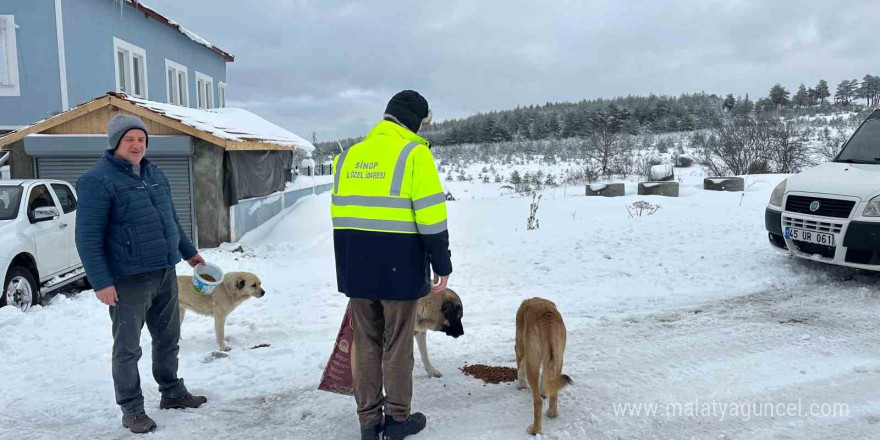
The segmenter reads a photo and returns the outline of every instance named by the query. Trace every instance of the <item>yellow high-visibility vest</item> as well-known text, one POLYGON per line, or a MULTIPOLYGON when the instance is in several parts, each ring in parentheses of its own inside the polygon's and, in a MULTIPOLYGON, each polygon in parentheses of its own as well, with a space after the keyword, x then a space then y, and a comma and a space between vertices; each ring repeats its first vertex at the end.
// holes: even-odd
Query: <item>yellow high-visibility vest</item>
POLYGON ((447 230, 447 213, 444 194, 433 156, 426 140, 409 130, 389 121, 381 121, 363 140, 336 156, 333 163, 335 178, 332 194, 331 215, 334 229, 347 229, 402 234, 437 234, 447 230))

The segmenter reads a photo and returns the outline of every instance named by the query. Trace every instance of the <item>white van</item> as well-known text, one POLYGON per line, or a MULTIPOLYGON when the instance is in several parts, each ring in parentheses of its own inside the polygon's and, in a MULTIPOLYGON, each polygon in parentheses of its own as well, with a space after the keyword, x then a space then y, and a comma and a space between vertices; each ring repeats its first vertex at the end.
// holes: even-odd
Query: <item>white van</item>
POLYGON ((765 226, 769 234, 769 240, 774 248, 801 257, 831 264, 876 271, 880 271, 880 108, 871 113, 844 145, 837 157, 832 161, 791 176, 782 182, 774 189, 765 213, 765 226))

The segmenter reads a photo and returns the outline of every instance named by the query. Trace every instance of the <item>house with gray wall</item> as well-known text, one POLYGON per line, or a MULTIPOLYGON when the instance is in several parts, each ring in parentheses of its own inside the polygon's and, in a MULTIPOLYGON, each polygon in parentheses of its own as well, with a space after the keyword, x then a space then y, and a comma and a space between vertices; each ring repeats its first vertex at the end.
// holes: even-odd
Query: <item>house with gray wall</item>
POLYGON ((109 92, 118 92, 136 98, 194 108, 207 109, 225 107, 227 86, 226 63, 234 61, 234 57, 163 15, 135 0, 0 0, 0 133, 17 129, 54 116, 109 92))

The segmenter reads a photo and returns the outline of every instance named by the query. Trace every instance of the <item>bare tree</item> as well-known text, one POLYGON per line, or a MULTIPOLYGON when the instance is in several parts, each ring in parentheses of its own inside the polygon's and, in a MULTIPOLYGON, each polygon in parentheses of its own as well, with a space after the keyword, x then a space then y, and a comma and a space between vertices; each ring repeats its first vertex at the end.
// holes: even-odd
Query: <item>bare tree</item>
POLYGON ((695 138, 701 161, 714 176, 737 175, 747 174, 764 171, 767 163, 771 158, 771 136, 767 121, 760 121, 750 117, 723 118, 723 121, 710 131, 708 136, 695 138))
POLYGON ((813 152, 830 161, 836 157, 840 150, 840 147, 844 144, 850 135, 841 130, 837 130, 833 133, 827 126, 818 132, 818 140, 813 152))
POLYGON ((772 159, 775 165, 777 172, 787 174, 799 172, 803 167, 811 164, 808 145, 803 141, 804 133, 804 128, 799 126, 796 121, 784 121, 774 120, 769 126, 772 159))
POLYGON ((612 159, 611 167, 610 169, 612 173, 621 175, 624 179, 633 173, 635 168, 635 161, 633 155, 633 153, 636 147, 634 136, 627 135, 619 138, 615 154, 612 159))
POLYGON ((616 108, 610 108, 594 112, 589 116, 588 121, 590 130, 589 139, 591 146, 590 151, 591 157, 598 162, 602 174, 607 175, 612 161, 619 153, 618 149, 619 147, 618 143, 625 120, 626 115, 616 108))

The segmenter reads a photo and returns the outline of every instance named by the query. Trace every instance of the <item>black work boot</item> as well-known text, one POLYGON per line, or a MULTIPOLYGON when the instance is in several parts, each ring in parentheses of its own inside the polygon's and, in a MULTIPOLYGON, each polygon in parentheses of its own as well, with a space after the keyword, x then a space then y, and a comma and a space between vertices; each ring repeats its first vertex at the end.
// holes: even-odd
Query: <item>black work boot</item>
POLYGON ((382 440, 382 434, 383 427, 381 422, 372 427, 361 428, 361 440, 382 440))
POLYGON ((139 433, 137 434, 148 433, 157 427, 156 423, 148 416, 144 411, 123 415, 122 422, 123 426, 129 429, 133 433, 139 433))
POLYGON ((195 396, 188 392, 184 395, 176 398, 167 397, 163 395, 160 401, 160 409, 173 409, 196 408, 207 402, 207 398, 203 396, 195 396))
POLYGON ((426 424, 426 417, 421 413, 412 413, 405 421, 399 422, 395 421, 392 416, 386 414, 385 421, 385 440, 401 440, 410 435, 417 434, 425 428, 426 424))

